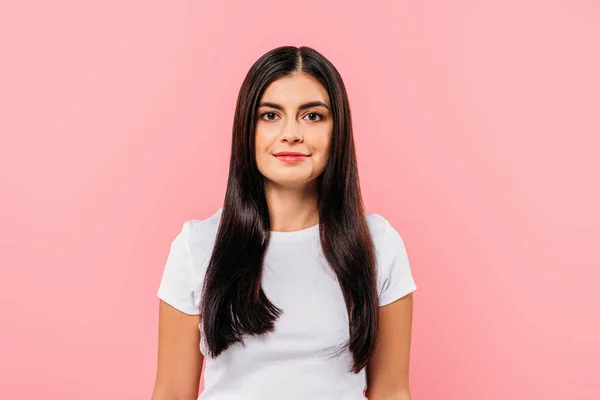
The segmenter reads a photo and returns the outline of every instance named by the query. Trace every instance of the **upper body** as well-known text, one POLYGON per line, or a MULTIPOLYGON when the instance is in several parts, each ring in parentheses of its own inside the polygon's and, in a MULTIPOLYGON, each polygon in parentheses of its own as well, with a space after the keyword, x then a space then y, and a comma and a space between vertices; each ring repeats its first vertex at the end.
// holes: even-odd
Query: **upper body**
POLYGON ((307 47, 279 46, 260 57, 250 69, 239 92, 234 118, 228 182, 223 207, 205 219, 187 221, 173 242, 160 283, 158 366, 152 400, 196 400, 202 367, 205 359, 205 388, 199 399, 206 400, 268 399, 359 400, 365 395, 371 400, 410 400, 408 373, 412 312, 412 292, 416 289, 402 238, 384 216, 364 213, 348 96, 339 72, 323 55, 307 47))
MULTIPOLYGON (((366 386, 366 370, 356 375, 348 372, 352 355, 345 349, 338 358, 333 353, 348 339, 348 317, 341 290, 320 251, 318 229, 317 225, 302 230, 289 232, 271 232, 271 243, 266 251, 262 287, 272 302, 284 310, 276 325, 275 331, 263 337, 248 337, 243 344, 235 344, 215 359, 206 356, 205 345, 200 333, 200 349, 206 364, 204 376, 204 390, 199 398, 203 400, 272 399, 312 399, 361 400, 366 386)), ((167 304, 188 315, 198 315, 204 274, 215 238, 222 210, 222 208, 206 219, 187 221, 173 242, 164 270, 157 296, 167 304)), ((416 289, 403 240, 388 220, 378 214, 366 214, 376 250, 379 302, 381 308, 404 297, 416 289)))

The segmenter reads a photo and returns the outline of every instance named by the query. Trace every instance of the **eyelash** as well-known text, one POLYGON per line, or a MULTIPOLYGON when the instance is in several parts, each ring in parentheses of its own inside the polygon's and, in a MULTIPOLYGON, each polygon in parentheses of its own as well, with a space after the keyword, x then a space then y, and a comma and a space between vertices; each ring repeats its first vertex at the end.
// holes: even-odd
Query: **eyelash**
MULTIPOLYGON (((323 120, 324 118, 325 117, 321 114, 317 112, 312 112, 305 114, 308 115, 314 114, 318 116, 320 118, 317 120, 308 120, 311 122, 319 122, 323 120)), ((277 113, 270 111, 261 113, 259 117, 264 120, 268 122, 271 122, 275 120, 269 119, 264 119, 264 116, 268 114, 273 114, 277 115, 277 113)))

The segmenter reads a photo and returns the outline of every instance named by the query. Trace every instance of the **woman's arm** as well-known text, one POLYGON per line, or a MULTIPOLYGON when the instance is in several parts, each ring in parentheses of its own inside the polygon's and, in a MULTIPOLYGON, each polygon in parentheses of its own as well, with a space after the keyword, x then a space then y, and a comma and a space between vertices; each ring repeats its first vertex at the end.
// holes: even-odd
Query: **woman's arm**
POLYGON ((367 399, 372 400, 410 400, 409 379, 409 362, 412 322, 413 295, 409 294, 388 305, 380 307, 377 345, 367 367, 367 399))
POLYGON ((158 356, 157 375, 151 400, 196 400, 198 396, 201 371, 204 359, 199 348, 200 335, 198 326, 200 321, 200 315, 188 315, 178 310, 161 300, 159 307, 158 356))

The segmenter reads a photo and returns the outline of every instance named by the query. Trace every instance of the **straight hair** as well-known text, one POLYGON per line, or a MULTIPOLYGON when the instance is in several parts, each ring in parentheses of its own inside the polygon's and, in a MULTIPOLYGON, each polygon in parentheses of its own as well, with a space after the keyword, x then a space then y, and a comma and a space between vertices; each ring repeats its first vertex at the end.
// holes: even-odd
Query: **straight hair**
POLYGON ((244 342, 244 335, 262 335, 274 331, 275 322, 283 311, 270 301, 261 286, 264 256, 270 240, 270 220, 264 188, 264 179, 258 169, 255 157, 255 128, 258 103, 269 84, 278 79, 297 73, 308 74, 320 82, 330 97, 333 127, 329 158, 323 173, 318 178, 318 192, 319 235, 324 256, 334 272, 342 292, 349 318, 349 340, 342 345, 352 353, 353 363, 350 372, 359 373, 367 364, 376 344, 378 321, 378 299, 374 248, 365 214, 361 195, 348 97, 342 78, 332 63, 315 50, 308 47, 283 46, 274 49, 261 56, 251 67, 242 84, 238 95, 233 124, 230 164, 226 192, 215 244, 207 267, 200 306, 204 337, 210 357, 216 357, 236 342, 244 342))

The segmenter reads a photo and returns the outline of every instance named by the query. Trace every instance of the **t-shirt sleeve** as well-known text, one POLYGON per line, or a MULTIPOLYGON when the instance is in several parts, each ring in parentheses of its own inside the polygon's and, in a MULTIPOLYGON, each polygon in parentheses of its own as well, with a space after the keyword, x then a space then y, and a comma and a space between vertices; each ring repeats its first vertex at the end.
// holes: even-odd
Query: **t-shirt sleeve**
POLYGON ((160 299, 177 309, 187 314, 196 315, 200 314, 196 293, 196 282, 194 274, 194 263, 189 244, 191 239, 192 227, 192 221, 186 221, 183 225, 182 229, 171 243, 170 250, 163 271, 157 294, 160 299))
POLYGON ((378 277, 379 293, 379 305, 382 306, 389 304, 418 289, 412 275, 411 267, 404 242, 397 230, 393 227, 387 219, 384 219, 384 225, 378 252, 378 273, 381 275, 378 277))

